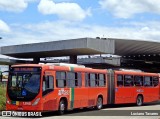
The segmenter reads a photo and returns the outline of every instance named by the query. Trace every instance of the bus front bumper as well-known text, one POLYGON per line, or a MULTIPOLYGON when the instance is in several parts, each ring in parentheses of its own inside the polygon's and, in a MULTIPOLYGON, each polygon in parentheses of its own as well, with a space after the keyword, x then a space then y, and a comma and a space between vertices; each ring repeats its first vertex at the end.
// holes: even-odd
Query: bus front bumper
POLYGON ((28 106, 24 105, 16 105, 10 104, 6 104, 6 110, 11 111, 28 111, 26 112, 33 111, 42 111, 42 106, 40 104, 35 106, 29 105, 30 106, 26 105, 28 106))

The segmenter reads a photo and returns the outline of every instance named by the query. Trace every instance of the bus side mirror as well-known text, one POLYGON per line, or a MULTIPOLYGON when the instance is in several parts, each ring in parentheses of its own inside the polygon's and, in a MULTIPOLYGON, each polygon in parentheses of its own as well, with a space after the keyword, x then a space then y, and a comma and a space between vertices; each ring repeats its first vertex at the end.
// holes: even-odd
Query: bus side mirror
POLYGON ((3 71, 5 72, 0 72, 0 82, 4 81, 8 81, 9 71, 3 71))

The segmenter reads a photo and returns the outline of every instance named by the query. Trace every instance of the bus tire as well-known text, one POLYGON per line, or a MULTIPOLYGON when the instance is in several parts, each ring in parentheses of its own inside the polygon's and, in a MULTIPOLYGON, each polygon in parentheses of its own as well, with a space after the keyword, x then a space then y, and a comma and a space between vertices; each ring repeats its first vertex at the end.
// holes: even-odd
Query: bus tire
POLYGON ((102 109, 103 104, 103 100, 102 97, 98 96, 100 97, 97 98, 96 107, 98 110, 102 109))
POLYGON ((62 115, 65 113, 66 107, 67 106, 64 99, 61 99, 59 103, 59 108, 58 112, 61 116, 62 115))
POLYGON ((143 97, 140 95, 139 94, 136 100, 136 105, 138 106, 142 106, 143 104, 143 97))

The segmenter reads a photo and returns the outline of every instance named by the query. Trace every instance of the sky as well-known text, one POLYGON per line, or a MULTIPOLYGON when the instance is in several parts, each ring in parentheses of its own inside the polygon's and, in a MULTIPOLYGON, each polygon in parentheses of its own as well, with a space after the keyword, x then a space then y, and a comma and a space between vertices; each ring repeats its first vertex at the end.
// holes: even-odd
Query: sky
POLYGON ((89 37, 96 38, 94 37, 116 38, 133 39, 155 41, 160 41, 160 0, 0 0, 0 37, 3 37, 0 40, 0 46, 14 45, 21 44, 42 42, 64 40, 78 38, 89 37))

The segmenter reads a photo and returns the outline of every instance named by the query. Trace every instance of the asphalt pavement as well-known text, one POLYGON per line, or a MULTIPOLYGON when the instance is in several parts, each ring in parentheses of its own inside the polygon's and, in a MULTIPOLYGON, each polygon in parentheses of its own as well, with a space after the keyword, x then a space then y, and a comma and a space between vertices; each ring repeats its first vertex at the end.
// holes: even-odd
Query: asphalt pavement
POLYGON ((68 111, 65 115, 61 116, 60 116, 55 112, 48 112, 42 113, 42 117, 0 117, 0 119, 13 119, 18 118, 23 119, 30 118, 53 119, 53 118, 58 119, 83 119, 81 118, 86 119, 122 119, 160 119, 160 102, 156 102, 152 103, 145 104, 142 106, 137 106, 133 104, 117 105, 110 105, 104 106, 102 110, 97 110, 93 108, 81 109, 76 109, 72 111, 68 111))

